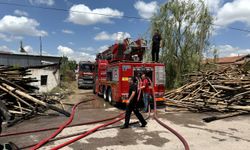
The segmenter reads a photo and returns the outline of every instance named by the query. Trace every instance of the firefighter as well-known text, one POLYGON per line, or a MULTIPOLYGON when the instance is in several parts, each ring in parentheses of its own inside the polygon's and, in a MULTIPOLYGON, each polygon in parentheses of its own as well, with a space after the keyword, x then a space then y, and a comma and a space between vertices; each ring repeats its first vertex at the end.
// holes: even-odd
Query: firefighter
POLYGON ((156 30, 153 36, 152 41, 152 61, 154 62, 158 62, 159 58, 160 45, 161 39, 161 35, 159 34, 159 30, 156 30))
POLYGON ((142 80, 142 84, 141 89, 143 93, 144 110, 144 112, 148 112, 149 101, 150 95, 149 81, 148 80, 145 73, 142 73, 142 77, 141 75, 142 80))
POLYGON ((134 113, 141 123, 141 127, 145 127, 147 123, 141 114, 138 109, 137 97, 138 97, 137 89, 137 85, 136 81, 137 82, 135 77, 129 77, 128 81, 130 85, 129 88, 129 95, 128 104, 126 108, 125 121, 124 125, 120 128, 123 129, 127 128, 129 127, 129 123, 132 111, 134 112, 134 113))

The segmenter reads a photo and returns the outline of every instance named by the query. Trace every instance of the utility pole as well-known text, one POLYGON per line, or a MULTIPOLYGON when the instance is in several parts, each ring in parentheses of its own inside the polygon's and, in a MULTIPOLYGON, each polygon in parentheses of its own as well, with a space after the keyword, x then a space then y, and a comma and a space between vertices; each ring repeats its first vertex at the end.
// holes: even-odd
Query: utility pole
POLYGON ((40 43, 40 62, 42 65, 42 41, 41 36, 39 37, 40 43))
POLYGON ((21 53, 25 53, 26 52, 24 48, 23 49, 23 44, 21 39, 20 44, 20 51, 21 53))
POLYGON ((41 35, 39 39, 40 39, 40 56, 42 56, 42 42, 41 35))

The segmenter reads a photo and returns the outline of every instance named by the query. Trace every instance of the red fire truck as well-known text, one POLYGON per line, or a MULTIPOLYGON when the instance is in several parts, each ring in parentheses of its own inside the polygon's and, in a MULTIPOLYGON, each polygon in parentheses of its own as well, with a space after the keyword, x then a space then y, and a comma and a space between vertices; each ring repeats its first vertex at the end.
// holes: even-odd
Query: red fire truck
POLYGON ((88 61, 80 61, 78 65, 78 78, 77 83, 78 81, 78 88, 82 88, 91 87, 92 89, 93 85, 93 78, 94 64, 92 62, 88 61))
POLYGON ((128 77, 133 76, 139 76, 142 72, 146 73, 147 77, 151 78, 153 85, 149 86, 154 89, 155 93, 156 101, 164 101, 165 99, 163 98, 165 87, 165 68, 164 64, 160 63, 148 62, 142 62, 143 55, 147 48, 147 44, 145 40, 139 39, 135 41, 131 41, 130 39, 125 39, 122 43, 118 43, 113 45, 103 52, 98 54, 97 55, 95 64, 93 92, 99 95, 102 95, 104 99, 108 101, 112 104, 121 103, 128 103, 128 92, 129 88, 128 77))

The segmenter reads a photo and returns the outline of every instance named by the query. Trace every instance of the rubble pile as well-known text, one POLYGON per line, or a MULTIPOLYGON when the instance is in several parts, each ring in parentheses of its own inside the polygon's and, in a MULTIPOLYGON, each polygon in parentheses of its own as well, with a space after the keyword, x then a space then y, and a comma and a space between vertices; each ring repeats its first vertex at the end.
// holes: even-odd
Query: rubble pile
POLYGON ((250 111, 250 73, 237 66, 228 66, 226 67, 219 67, 219 69, 202 71, 195 73, 189 74, 187 75, 189 80, 188 83, 177 89, 172 90, 166 93, 165 96, 167 99, 166 103, 168 106, 172 106, 185 108, 191 111, 200 112, 211 111, 221 112, 225 114, 219 116, 215 116, 208 118, 203 119, 208 122, 213 120, 244 114, 248 114, 250 111))
MULTIPOLYGON (((56 111, 65 115, 66 117, 71 115, 65 110, 54 105, 58 100, 58 96, 46 95, 35 93, 38 88, 34 86, 30 85, 30 83, 39 81, 34 78, 27 77, 27 75, 30 75, 30 71, 28 67, 12 67, 0 66, 0 107, 3 117, 7 120, 9 125, 12 125, 18 122, 32 117, 38 115, 46 115, 45 111, 49 109, 56 111)), ((36 66, 39 67, 48 67, 46 66, 36 66)))

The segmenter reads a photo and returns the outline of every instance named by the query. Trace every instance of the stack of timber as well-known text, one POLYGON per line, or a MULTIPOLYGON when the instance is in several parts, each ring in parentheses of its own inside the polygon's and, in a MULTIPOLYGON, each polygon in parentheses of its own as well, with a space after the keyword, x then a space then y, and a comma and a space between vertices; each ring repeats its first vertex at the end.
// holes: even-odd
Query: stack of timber
MULTIPOLYGON (((45 111, 50 109, 65 115, 66 116, 70 116, 70 113, 61 108, 54 105, 55 103, 51 97, 42 95, 34 92, 39 88, 34 86, 30 85, 30 83, 39 81, 34 78, 27 77, 25 76, 30 75, 30 71, 28 67, 22 67, 16 68, 12 67, 0 66, 0 114, 3 118, 7 120, 9 125, 10 126, 25 119, 28 119, 37 115, 46 115, 45 111)), ((38 68, 49 67, 46 65, 44 66, 35 66, 38 68)))
POLYGON ((209 122, 218 119, 239 115, 246 114, 250 113, 250 73, 237 66, 229 66, 227 67, 220 67, 220 69, 202 71, 195 73, 189 74, 187 75, 189 80, 186 84, 179 88, 170 91, 165 94, 165 98, 167 99, 166 104, 169 106, 179 107, 187 109, 191 111, 197 112, 214 111, 223 113, 222 115, 209 117, 202 120, 209 122))

